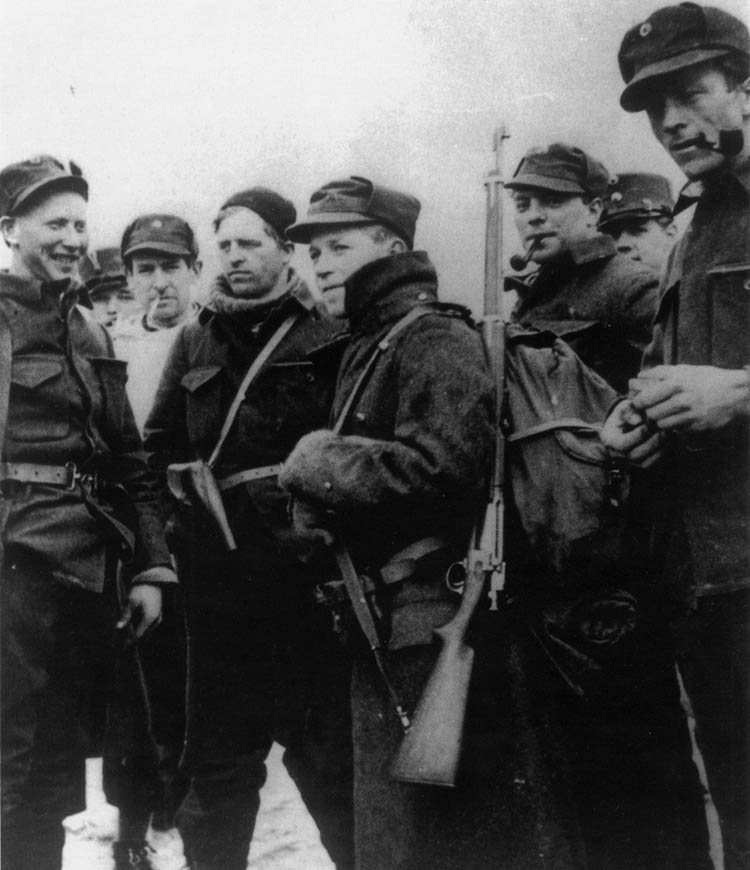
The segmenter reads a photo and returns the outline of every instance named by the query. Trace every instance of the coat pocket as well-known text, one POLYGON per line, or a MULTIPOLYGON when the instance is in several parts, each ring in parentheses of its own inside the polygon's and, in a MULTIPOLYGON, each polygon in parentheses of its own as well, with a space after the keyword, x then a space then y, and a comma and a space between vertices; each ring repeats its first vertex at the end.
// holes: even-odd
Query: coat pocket
POLYGON ((43 442, 65 438, 70 433, 70 398, 64 363, 61 357, 28 355, 14 357, 12 362, 8 425, 8 434, 14 440, 24 442, 43 442))
POLYGON ((741 368, 750 362, 747 344, 747 337, 750 333, 750 263, 718 265, 707 272, 710 313, 710 363, 716 366, 730 368, 741 368))
POLYGON ((223 421, 221 416, 222 368, 214 365, 194 368, 187 372, 181 380, 181 385, 186 394, 186 421, 189 439, 192 447, 200 452, 212 449, 218 437, 223 421))

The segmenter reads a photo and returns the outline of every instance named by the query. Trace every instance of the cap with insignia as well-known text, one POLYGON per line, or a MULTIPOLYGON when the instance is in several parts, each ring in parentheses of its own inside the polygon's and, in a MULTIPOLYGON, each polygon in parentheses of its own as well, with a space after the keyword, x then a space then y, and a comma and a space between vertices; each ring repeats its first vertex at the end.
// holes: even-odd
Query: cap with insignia
POLYGON ((198 254, 198 247, 192 230, 188 223, 177 216, 166 214, 148 214, 136 218, 124 231, 120 248, 121 257, 124 260, 136 252, 149 251, 159 252, 194 259, 198 254))
POLYGON ((504 186, 511 190, 522 188, 533 188, 571 195, 580 195, 594 197, 603 197, 607 191, 610 180, 609 173, 602 163, 589 156, 579 148, 560 143, 553 143, 546 149, 535 148, 529 150, 521 161, 510 181, 504 186))
POLYGON ((706 61, 731 55, 739 55, 746 60, 750 54, 750 42, 746 25, 741 20, 722 10, 689 2, 657 9, 648 19, 633 26, 625 35, 618 54, 618 62, 623 79, 627 85, 620 98, 621 107, 630 112, 640 111, 645 107, 648 94, 653 87, 654 79, 706 61))
POLYGON ((598 226, 599 230, 606 230, 615 224, 633 220, 645 220, 651 218, 672 218, 674 202, 668 180, 661 175, 646 173, 624 173, 619 175, 604 198, 602 211, 598 226))
POLYGON ((70 162, 67 168, 61 161, 49 155, 39 155, 7 166, 0 173, 0 215, 12 216, 19 213, 24 205, 28 206, 39 198, 42 192, 49 194, 60 191, 72 191, 81 195, 84 199, 88 200, 88 185, 76 163, 70 162))
POLYGON ((335 226, 382 224, 397 233, 406 243, 410 250, 413 246, 416 223, 421 207, 419 200, 408 194, 378 185, 366 178, 351 175, 348 179, 333 181, 316 190, 311 198, 306 218, 287 229, 287 236, 291 241, 307 243, 314 233, 331 229, 335 226))

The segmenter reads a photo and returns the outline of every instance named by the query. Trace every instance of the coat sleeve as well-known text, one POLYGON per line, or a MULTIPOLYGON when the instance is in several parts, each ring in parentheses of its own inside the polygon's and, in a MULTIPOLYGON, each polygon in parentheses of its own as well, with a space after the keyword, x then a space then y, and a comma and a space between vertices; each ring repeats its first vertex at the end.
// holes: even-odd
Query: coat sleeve
POLYGON ((651 341, 654 318, 657 309, 659 280, 657 274, 647 268, 630 277, 625 286, 619 289, 614 298, 615 311, 613 319, 620 324, 621 331, 627 343, 642 353, 651 341))
POLYGON ((371 508, 400 510, 439 500, 465 499, 468 492, 475 494, 485 479, 492 440, 492 383, 480 338, 464 321, 449 316, 422 317, 394 348, 398 397, 393 437, 386 440, 351 435, 339 436, 327 430, 310 433, 298 443, 280 474, 280 484, 296 495, 334 510, 365 511, 371 508))

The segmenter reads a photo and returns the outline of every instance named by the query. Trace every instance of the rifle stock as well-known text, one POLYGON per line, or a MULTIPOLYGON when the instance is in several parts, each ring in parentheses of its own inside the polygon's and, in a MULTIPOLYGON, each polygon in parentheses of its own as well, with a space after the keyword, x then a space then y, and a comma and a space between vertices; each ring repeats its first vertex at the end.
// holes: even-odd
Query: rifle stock
POLYGON ((487 195, 483 337, 494 381, 496 417, 490 485, 484 510, 475 528, 470 549, 465 562, 466 569, 461 603, 453 619, 434 632, 442 645, 436 663, 418 703, 410 728, 403 739, 391 768, 391 777, 399 781, 448 787, 454 787, 459 763, 465 712, 475 652, 464 642, 468 625, 486 584, 489 588, 490 610, 498 610, 498 598, 504 586, 504 506, 503 497, 505 442, 499 425, 504 387, 505 327, 501 311, 502 275, 502 144, 508 135, 502 124, 494 134, 494 166, 485 181, 487 195))
POLYGON ((484 572, 482 563, 478 562, 474 569, 467 572, 460 608, 447 624, 433 631, 441 644, 441 650, 412 718, 411 727, 404 737, 391 767, 391 777, 397 781, 450 787, 454 787, 458 768, 469 685, 475 652, 464 640, 470 619, 484 588, 484 572))

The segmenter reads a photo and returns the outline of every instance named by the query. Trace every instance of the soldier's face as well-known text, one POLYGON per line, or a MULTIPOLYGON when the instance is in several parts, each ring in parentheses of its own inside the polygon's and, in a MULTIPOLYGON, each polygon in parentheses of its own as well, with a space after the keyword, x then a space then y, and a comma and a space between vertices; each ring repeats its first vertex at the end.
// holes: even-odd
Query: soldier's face
POLYGON ((44 281, 61 280, 78 276, 78 264, 88 247, 88 232, 86 220, 86 201, 79 194, 71 192, 60 192, 50 196, 26 214, 3 220, 3 235, 13 251, 13 270, 18 276, 44 281))
POLYGON ((718 170, 730 158, 700 145, 697 141, 702 136, 711 143, 718 143, 720 131, 744 128, 750 114, 750 102, 747 85, 731 89, 722 71, 703 64, 683 69, 655 81, 646 109, 654 134, 675 161, 690 179, 696 179, 718 170))
POLYGON ((148 311, 151 322, 158 326, 165 328, 176 325, 183 319, 188 309, 196 275, 196 270, 187 264, 184 258, 177 256, 145 252, 132 255, 128 275, 128 281, 136 298, 142 307, 148 311))
POLYGON ((309 245, 309 252, 313 265, 319 290, 330 315, 339 318, 345 317, 345 283, 349 277, 366 264, 391 254, 394 240, 379 236, 371 227, 343 227, 336 229, 317 233, 312 236, 309 245))
POLYGON ((573 245, 597 235, 596 225, 602 202, 596 199, 586 203, 581 196, 562 194, 535 188, 515 190, 512 195, 514 207, 514 218, 519 237, 527 253, 533 247, 532 260, 539 264, 556 261, 573 245))
POLYGON ((663 226, 657 219, 646 219, 619 223, 605 230, 615 241, 618 252, 637 262, 643 263, 655 271, 660 272, 673 245, 676 234, 676 226, 672 223, 663 226))
POLYGON ((222 271, 235 296, 259 300, 270 294, 277 284, 282 272, 291 258, 292 246, 279 245, 260 216, 246 208, 240 208, 223 218, 216 233, 222 271))

